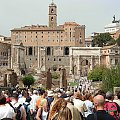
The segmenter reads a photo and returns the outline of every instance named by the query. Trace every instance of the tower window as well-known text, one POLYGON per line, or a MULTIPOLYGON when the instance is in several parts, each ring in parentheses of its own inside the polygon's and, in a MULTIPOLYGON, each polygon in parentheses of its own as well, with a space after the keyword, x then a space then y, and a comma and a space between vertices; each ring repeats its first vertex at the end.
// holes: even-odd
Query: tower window
POLYGON ((53 21, 53 17, 51 17, 51 21, 53 21))
POLYGON ((53 11, 55 10, 51 9, 51 13, 55 12, 53 11))
POLYGON ((32 47, 29 47, 29 55, 32 55, 32 47))

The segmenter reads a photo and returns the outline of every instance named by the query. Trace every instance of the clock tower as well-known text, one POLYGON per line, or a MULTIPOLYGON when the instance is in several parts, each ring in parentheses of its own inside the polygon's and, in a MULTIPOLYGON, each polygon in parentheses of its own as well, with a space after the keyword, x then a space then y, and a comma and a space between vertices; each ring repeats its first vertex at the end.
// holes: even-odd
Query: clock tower
POLYGON ((52 2, 49 6, 49 27, 52 28, 56 28, 57 26, 57 8, 56 4, 54 4, 53 0, 52 2))

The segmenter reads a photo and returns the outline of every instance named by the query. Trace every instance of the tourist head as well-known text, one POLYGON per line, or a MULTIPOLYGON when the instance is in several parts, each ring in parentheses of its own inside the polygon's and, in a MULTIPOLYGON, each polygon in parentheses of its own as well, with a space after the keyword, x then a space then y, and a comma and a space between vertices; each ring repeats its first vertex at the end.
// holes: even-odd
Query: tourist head
POLYGON ((105 92, 102 90, 98 90, 96 94, 95 93, 95 97, 97 95, 102 95, 105 99, 106 95, 105 92))
POLYGON ((114 94, 112 92, 108 91, 106 94, 106 99, 111 100, 115 99, 114 98, 114 94))
POLYGON ((33 99, 31 97, 27 97, 25 102, 31 103, 29 102, 33 99))
POLYGON ((42 99, 44 100, 41 100, 40 106, 44 107, 43 108, 47 107, 48 104, 46 99, 42 99))
POLYGON ((46 93, 45 90, 41 89, 39 92, 39 95, 44 95, 46 93))
POLYGON ((94 97, 94 100, 93 98, 95 108, 99 107, 103 107, 104 105, 105 100, 103 96, 102 95, 98 95, 94 97))
POLYGON ((20 95, 16 92, 14 92, 11 98, 12 99, 18 100, 18 96, 20 95))
POLYGON ((48 92, 47 96, 49 97, 53 97, 54 95, 53 91, 46 91, 48 92))
POLYGON ((67 103, 65 99, 63 98, 59 98, 53 106, 53 109, 56 109, 58 112, 61 108, 66 107, 67 103))
POLYGON ((1 94, 0 97, 0 105, 2 105, 6 104, 6 97, 5 96, 1 94))
POLYGON ((33 94, 36 94, 37 96, 38 92, 37 90, 33 90, 33 94))
POLYGON ((28 95, 28 92, 25 90, 22 91, 22 96, 25 97, 29 96, 28 95))
POLYGON ((86 93, 88 94, 85 94, 85 100, 89 100, 92 101, 93 99, 91 94, 90 93, 86 93))
POLYGON ((81 99, 82 101, 82 94, 78 92, 77 91, 74 95, 74 98, 77 99, 81 99))

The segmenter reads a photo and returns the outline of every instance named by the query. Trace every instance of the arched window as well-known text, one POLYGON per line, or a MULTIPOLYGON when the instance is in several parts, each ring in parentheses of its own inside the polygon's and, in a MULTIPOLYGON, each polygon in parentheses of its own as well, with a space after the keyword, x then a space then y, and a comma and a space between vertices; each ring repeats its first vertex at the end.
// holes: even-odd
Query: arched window
POLYGON ((51 51, 50 47, 47 47, 47 55, 51 55, 51 51))
POLYGON ((52 7, 51 12, 52 14, 54 11, 52 7))
POLYGON ((69 48, 67 47, 64 48, 64 53, 65 55, 69 55, 69 48))
POLYGON ((30 56, 31 55, 33 54, 32 51, 33 53, 32 48, 32 47, 29 47, 29 51, 28 51, 30 56))
POLYGON ((51 17, 51 21, 53 21, 53 17, 51 17))

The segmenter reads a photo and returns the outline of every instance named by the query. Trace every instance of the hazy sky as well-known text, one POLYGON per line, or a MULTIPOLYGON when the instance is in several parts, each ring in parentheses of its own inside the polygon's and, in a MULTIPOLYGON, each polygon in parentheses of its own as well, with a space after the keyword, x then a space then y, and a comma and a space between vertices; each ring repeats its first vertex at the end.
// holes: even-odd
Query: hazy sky
MULTIPOLYGON (((104 30, 104 26, 107 24, 111 23, 112 19, 113 21, 113 16, 116 15, 116 19, 120 19, 120 0, 54 0, 54 2, 57 6, 57 15, 58 13, 57 19, 58 25, 60 24, 64 24, 64 22, 69 22, 73 21, 86 26, 86 36, 88 36, 93 32, 103 32, 104 30)), ((0 33, 1 35, 10 36, 10 30, 14 28, 21 27, 27 25, 37 24, 44 25, 48 25, 48 6, 51 2, 53 0, 0 0, 0 33)))

